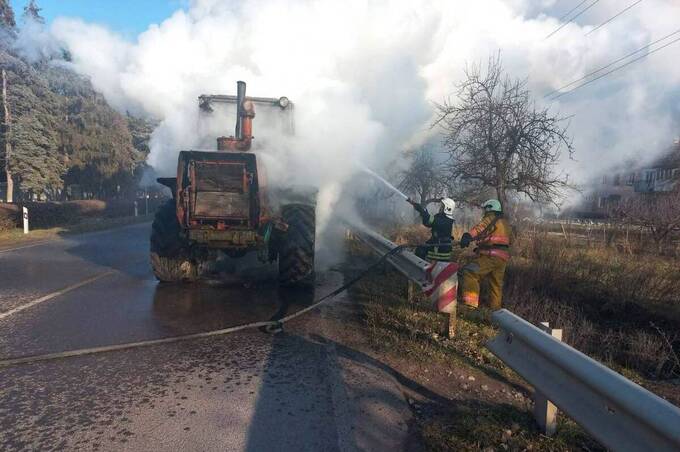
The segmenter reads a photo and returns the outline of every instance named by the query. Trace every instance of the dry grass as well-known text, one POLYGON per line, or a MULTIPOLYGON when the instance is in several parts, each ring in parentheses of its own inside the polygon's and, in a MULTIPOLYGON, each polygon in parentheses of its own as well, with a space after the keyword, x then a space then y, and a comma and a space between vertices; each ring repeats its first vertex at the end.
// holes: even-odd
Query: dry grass
MULTIPOLYGON (((516 239, 513 249, 513 259, 508 268, 505 285, 504 306, 533 323, 548 321, 555 327, 564 329, 565 342, 619 370, 629 369, 650 378, 672 378, 680 375, 680 264, 677 258, 653 255, 645 248, 642 253, 632 254, 629 248, 605 244, 581 243, 558 236, 540 232, 536 234, 526 233, 516 239)), ((422 244, 429 236, 429 230, 418 225, 385 232, 398 244, 422 244)), ((470 257, 460 253, 454 258, 463 263, 470 257)), ((620 232, 612 229, 612 236, 620 232)))
MULTIPOLYGON (((372 348, 382 354, 389 355, 405 361, 436 369, 444 376, 449 369, 468 374, 479 372, 496 377, 500 385, 523 386, 521 379, 490 353, 483 345, 497 333, 486 319, 489 314, 483 311, 459 311, 457 336, 448 340, 443 333, 448 324, 446 316, 430 311, 422 294, 417 303, 409 303, 406 298, 406 282, 402 276, 388 266, 370 274, 351 289, 351 295, 363 308, 362 320, 372 348)), ((541 450, 564 451, 579 450, 586 446, 590 451, 602 449, 570 419, 561 417, 558 435, 551 439, 540 434, 527 407, 528 398, 496 400, 492 397, 478 397, 471 388, 463 391, 462 396, 443 404, 436 402, 423 402, 414 411, 417 430, 427 450, 438 451, 516 450, 541 450)), ((352 277, 367 260, 375 259, 353 241, 350 245, 350 261, 343 270, 352 277)), ((458 388, 461 382, 449 373, 443 384, 458 388)))
MULTIPOLYGON (((503 306, 534 323, 549 321, 553 327, 564 329, 565 342, 612 367, 634 381, 647 386, 677 404, 680 396, 671 384, 652 381, 680 376, 680 267, 677 260, 645 254, 633 255, 617 247, 568 245, 564 239, 544 235, 521 237, 514 246, 514 257, 507 271, 503 306)), ((406 301, 405 281, 396 272, 386 269, 381 273, 373 274, 353 288, 352 298, 364 303, 364 322, 374 348, 384 353, 396 355, 411 361, 463 369, 472 367, 512 383, 522 385, 521 380, 485 349, 483 344, 495 333, 485 312, 459 309, 458 334, 452 341, 442 336, 444 324, 441 316, 406 301)), ((428 450, 602 450, 599 446, 572 421, 561 415, 556 438, 547 438, 539 434, 527 408, 497 400, 477 400, 473 398, 416 412, 418 429, 428 450)), ((418 226, 390 232, 391 238, 399 243, 418 244, 428 237, 427 231, 418 226)), ((367 258, 352 242, 355 257, 367 258)), ((349 266, 356 272, 356 262, 349 266)))
POLYGON ((583 352, 619 369, 626 368, 642 373, 645 377, 666 378, 680 375, 677 354, 680 347, 678 331, 680 324, 680 267, 675 259, 646 255, 634 256, 619 252, 614 248, 568 248, 563 241, 543 237, 538 239, 520 241, 515 248, 515 256, 507 271, 504 301, 505 307, 532 322, 549 321, 553 326, 565 329, 565 341, 583 352))
MULTIPOLYGON (((633 255, 630 248, 620 246, 622 231, 610 228, 611 246, 567 239, 563 236, 539 232, 533 235, 530 229, 516 239, 513 248, 513 259, 507 269, 503 306, 534 323, 549 321, 553 327, 564 329, 564 340, 572 346, 622 372, 633 371, 646 378, 661 379, 680 377, 680 259, 669 256, 657 256, 650 248, 641 248, 633 255)), ((398 244, 416 244, 424 242, 429 236, 427 228, 417 225, 386 232, 398 244)), ((460 253, 453 258, 463 263, 470 257, 460 253)))
POLYGON ((551 438, 538 433, 530 413, 507 404, 494 404, 470 402, 455 404, 448 410, 436 413, 425 421, 420 421, 421 434, 428 451, 471 451, 543 451, 566 452, 578 450, 599 451, 606 450, 591 439, 575 424, 567 418, 559 417, 557 435, 551 438))

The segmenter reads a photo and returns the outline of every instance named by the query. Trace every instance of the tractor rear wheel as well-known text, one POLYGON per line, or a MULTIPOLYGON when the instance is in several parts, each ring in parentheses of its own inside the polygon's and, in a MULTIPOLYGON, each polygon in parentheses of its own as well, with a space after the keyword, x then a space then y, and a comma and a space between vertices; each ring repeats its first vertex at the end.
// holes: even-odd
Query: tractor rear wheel
POLYGON ((176 206, 174 200, 170 200, 157 210, 152 225, 150 252, 151 265, 155 276, 160 282, 171 282, 194 281, 198 279, 198 266, 192 258, 189 246, 181 236, 181 228, 176 215, 176 206))
POLYGON ((313 284, 314 276, 315 230, 315 207, 311 205, 299 204, 290 204, 282 207, 282 220, 288 224, 288 229, 283 238, 279 251, 279 282, 284 285, 306 285, 313 284))

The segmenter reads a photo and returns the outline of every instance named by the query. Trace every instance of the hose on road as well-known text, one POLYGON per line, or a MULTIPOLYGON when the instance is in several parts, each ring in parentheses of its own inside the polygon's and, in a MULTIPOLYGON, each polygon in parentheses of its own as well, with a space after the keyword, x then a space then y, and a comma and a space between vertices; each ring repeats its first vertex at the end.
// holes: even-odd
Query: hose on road
POLYGON ((268 328, 273 331, 280 330, 283 324, 319 307, 354 285, 383 263, 390 257, 404 250, 409 245, 400 245, 381 256, 379 260, 372 264, 358 275, 345 284, 320 298, 311 305, 297 312, 277 320, 262 321, 244 324, 222 329, 152 340, 141 341, 80 349, 46 354, 15 357, 0 360, 0 368, 18 365, 89 355, 146 347, 163 344, 174 343, 229 334, 249 329, 268 328))

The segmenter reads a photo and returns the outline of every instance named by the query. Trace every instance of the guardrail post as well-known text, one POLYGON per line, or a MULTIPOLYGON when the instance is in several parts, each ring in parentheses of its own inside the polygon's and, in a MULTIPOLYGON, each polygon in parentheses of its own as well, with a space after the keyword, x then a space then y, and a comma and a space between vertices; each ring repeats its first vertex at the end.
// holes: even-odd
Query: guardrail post
POLYGON ((408 279, 407 286, 407 300, 410 304, 415 302, 416 294, 416 285, 413 281, 409 280, 408 279))
MULTIPOLYGON (((549 400, 536 418, 554 422, 554 411, 550 414, 546 408, 551 401, 610 451, 636 451, 675 452, 680 451, 680 409, 559 340, 559 330, 550 330, 551 335, 546 334, 543 330, 505 309, 492 313, 492 321, 501 328, 499 334, 487 343, 487 348, 549 400)), ((550 426, 552 422, 544 422, 546 428, 550 426)))
POLYGON ((452 311, 448 314, 448 328, 447 335, 449 339, 453 339, 456 334, 457 318, 457 303, 453 303, 452 311))
MULTIPOLYGON (((534 398, 534 416, 541 430, 545 435, 550 436, 555 435, 557 424, 557 408, 553 403, 548 400, 546 396, 537 389, 535 389, 534 398)), ((542 322, 539 328, 540 328, 545 332, 560 341, 562 340, 562 329, 551 329, 548 322, 542 322)))

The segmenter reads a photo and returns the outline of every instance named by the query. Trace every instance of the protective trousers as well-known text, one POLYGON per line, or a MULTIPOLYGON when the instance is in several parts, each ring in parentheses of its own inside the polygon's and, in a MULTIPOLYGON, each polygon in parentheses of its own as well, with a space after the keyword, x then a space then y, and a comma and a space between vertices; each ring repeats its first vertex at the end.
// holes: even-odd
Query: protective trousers
POLYGON ((502 299, 502 289, 507 260, 494 256, 482 255, 478 255, 475 260, 465 266, 460 270, 459 275, 462 279, 462 283, 461 290, 463 303, 469 306, 479 307, 480 284, 487 277, 489 285, 489 306, 492 311, 501 309, 502 299))

